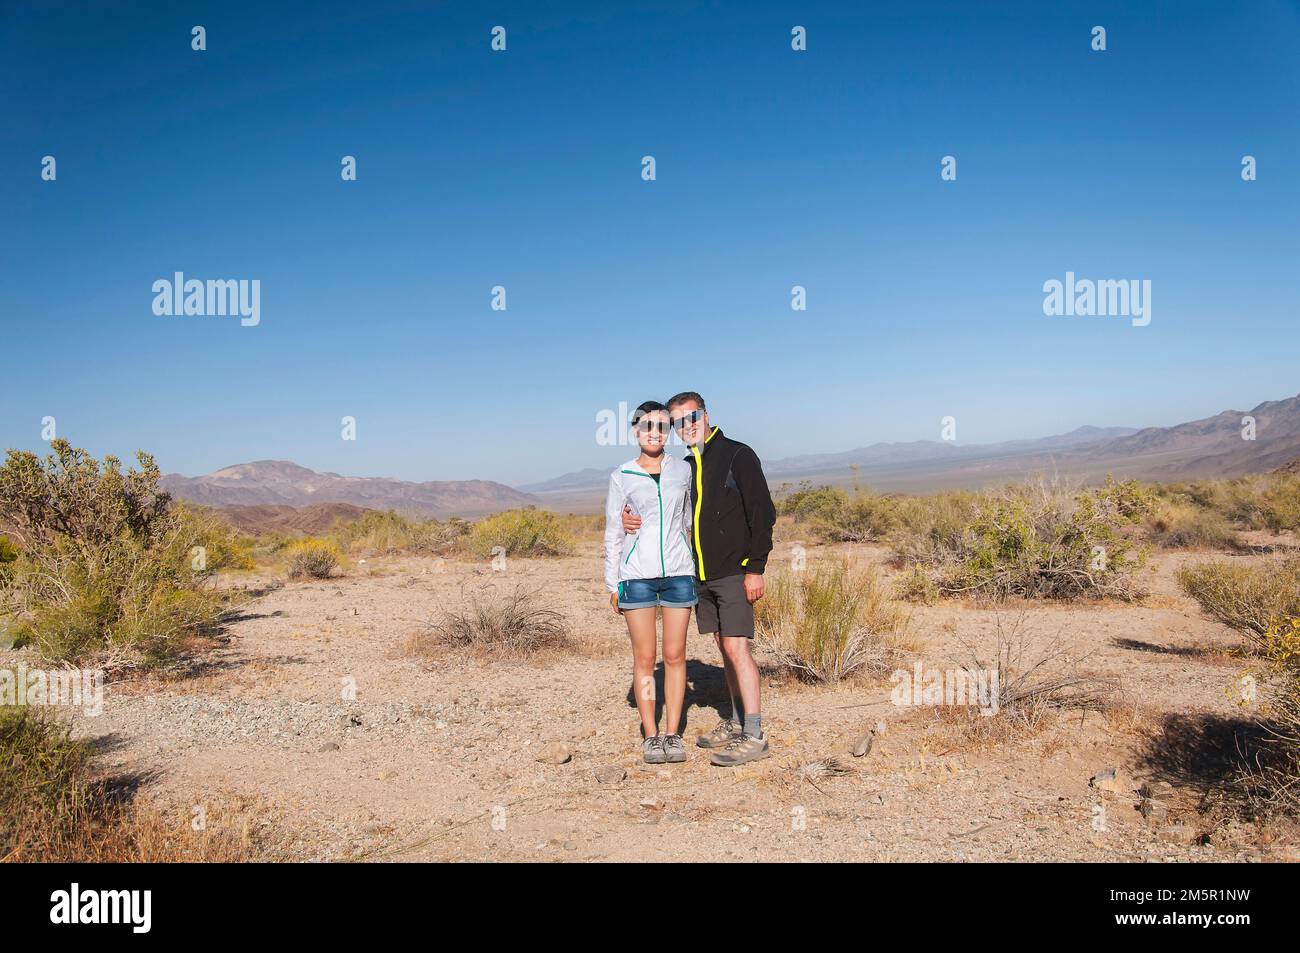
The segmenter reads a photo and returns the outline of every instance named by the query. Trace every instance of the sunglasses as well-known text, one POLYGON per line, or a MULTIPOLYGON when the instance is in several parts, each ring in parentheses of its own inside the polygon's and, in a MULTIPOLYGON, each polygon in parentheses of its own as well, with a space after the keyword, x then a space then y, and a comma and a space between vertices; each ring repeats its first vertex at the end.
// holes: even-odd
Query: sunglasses
POLYGON ((694 423, 703 418, 705 411, 696 409, 698 410, 689 413, 677 418, 673 419, 672 426, 677 429, 682 429, 685 425, 694 423))
POLYGON ((648 420, 644 419, 639 421, 635 425, 635 429, 640 432, 645 433, 656 431, 662 434, 666 434, 669 430, 669 425, 667 421, 657 420, 648 420))

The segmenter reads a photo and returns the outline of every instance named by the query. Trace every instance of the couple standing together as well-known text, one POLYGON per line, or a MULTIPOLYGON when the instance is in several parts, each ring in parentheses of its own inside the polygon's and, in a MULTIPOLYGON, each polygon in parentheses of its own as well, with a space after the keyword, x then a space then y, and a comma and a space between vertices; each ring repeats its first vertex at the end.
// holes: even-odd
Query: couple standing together
POLYGON ((642 724, 644 760, 649 763, 685 762, 686 750, 679 731, 684 704, 686 677, 686 634, 693 606, 700 634, 714 634, 721 653, 733 710, 713 730, 695 739, 699 748, 714 749, 712 764, 730 767, 767 757, 770 750, 761 725, 759 671, 749 648, 754 635, 754 604, 764 593, 763 573, 771 547, 776 512, 758 457, 749 446, 730 439, 711 424, 702 396, 684 391, 663 404, 649 400, 638 407, 631 420, 641 454, 611 473, 606 505, 605 580, 612 608, 625 617, 633 649, 633 691, 642 724), (664 734, 655 721, 656 608, 663 610, 664 734), (689 450, 684 462, 665 453, 670 430, 676 430, 689 450))

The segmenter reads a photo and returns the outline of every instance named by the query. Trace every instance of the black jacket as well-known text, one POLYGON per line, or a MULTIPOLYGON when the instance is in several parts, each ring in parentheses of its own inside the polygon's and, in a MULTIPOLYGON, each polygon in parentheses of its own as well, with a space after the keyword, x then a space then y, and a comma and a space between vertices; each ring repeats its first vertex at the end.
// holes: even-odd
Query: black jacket
POLYGON ((776 518, 776 511, 758 457, 748 445, 727 438, 715 426, 702 446, 689 448, 687 459, 691 465, 692 545, 698 579, 718 579, 742 573, 763 573, 772 545, 772 531, 776 518))

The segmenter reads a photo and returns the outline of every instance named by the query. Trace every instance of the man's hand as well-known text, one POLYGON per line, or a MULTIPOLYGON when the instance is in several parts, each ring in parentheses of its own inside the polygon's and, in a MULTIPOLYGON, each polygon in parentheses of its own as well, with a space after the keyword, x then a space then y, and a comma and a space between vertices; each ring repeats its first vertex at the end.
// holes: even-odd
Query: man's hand
POLYGON ((625 506, 623 511, 622 518, 623 527, 626 533, 632 534, 638 531, 641 526, 642 522, 640 517, 632 513, 629 507, 625 506))
POLYGON ((749 603, 753 604, 764 595, 764 578, 762 574, 746 573, 744 577, 744 586, 746 597, 749 603))
POLYGON ((618 605, 618 593, 610 593, 610 602, 611 606, 616 613, 622 615, 624 611, 620 609, 618 605))

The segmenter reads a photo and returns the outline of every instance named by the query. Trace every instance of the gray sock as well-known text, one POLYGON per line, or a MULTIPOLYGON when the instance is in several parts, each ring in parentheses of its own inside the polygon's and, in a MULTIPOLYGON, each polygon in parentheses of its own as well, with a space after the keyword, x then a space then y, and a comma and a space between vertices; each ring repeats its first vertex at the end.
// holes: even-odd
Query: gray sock
POLYGON ((746 713, 744 717, 743 726, 743 732, 746 736, 754 738, 762 738, 761 723, 761 713, 755 713, 746 713))
POLYGON ((732 711, 731 716, 731 720, 738 724, 742 724, 743 717, 738 706, 738 699, 733 695, 731 698, 732 711))

